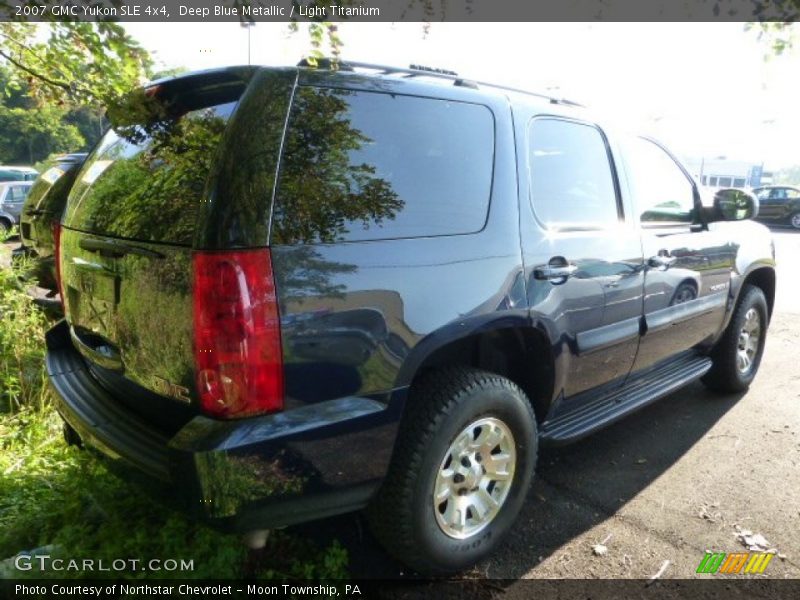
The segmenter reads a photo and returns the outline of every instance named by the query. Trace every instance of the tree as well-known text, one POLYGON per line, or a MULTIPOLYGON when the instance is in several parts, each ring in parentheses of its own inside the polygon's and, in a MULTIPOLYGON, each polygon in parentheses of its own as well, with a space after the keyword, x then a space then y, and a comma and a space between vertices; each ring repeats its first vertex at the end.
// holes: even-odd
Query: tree
POLYGON ((49 23, 49 37, 44 41, 37 37, 35 27, 28 23, 0 23, 0 58, 6 61, 0 65, 0 88, 6 92, 0 108, 2 131, 0 135, 0 159, 5 161, 34 163, 55 152, 72 152, 89 149, 101 136, 104 128, 103 117, 105 110, 118 104, 128 91, 144 83, 153 64, 149 53, 127 34, 119 24, 106 22, 96 23, 49 23))
POLYGON ((763 22, 759 23, 747 23, 744 30, 749 31, 755 29, 758 31, 758 39, 766 45, 768 49, 765 59, 769 59, 773 56, 779 56, 793 49, 800 35, 797 24, 790 22, 763 22))
POLYGON ((75 106, 90 105, 107 107, 117 102, 125 93, 144 82, 152 66, 150 54, 127 34, 120 24, 108 22, 85 23, 53 22, 49 24, 50 34, 46 42, 37 41, 34 27, 27 23, 0 23, 0 55, 13 68, 11 85, 27 84, 31 97, 41 103, 51 103, 60 106, 75 106))
POLYGON ((37 110, 32 110, 25 108, 10 108, 0 105, 0 163, 22 163, 33 164, 54 153, 70 152, 81 148, 86 142, 76 126, 64 122, 65 111, 50 107, 43 107, 37 110))

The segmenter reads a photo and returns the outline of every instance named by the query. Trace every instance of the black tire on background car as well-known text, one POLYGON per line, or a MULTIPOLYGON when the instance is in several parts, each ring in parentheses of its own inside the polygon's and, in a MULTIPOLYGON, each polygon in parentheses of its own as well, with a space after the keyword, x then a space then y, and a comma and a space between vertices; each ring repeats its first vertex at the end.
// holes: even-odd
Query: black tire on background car
POLYGON ((722 337, 718 342, 711 354, 713 362, 712 368, 702 379, 703 383, 712 390, 723 392, 741 392, 747 389, 757 373, 763 353, 768 323, 768 311, 766 299, 761 288, 746 283, 740 294, 740 298, 730 322, 722 337))
POLYGON ((792 227, 796 229, 800 229, 800 212, 795 212, 797 213, 792 214, 789 219, 789 223, 792 227))
POLYGON ((538 438, 535 418, 529 400, 520 388, 504 377, 480 370, 464 368, 445 368, 424 374, 412 387, 408 405, 400 430, 389 472, 380 490, 368 508, 367 515, 374 534, 391 554, 420 573, 435 575, 451 573, 468 568, 490 553, 514 522, 524 502, 535 468, 538 438))

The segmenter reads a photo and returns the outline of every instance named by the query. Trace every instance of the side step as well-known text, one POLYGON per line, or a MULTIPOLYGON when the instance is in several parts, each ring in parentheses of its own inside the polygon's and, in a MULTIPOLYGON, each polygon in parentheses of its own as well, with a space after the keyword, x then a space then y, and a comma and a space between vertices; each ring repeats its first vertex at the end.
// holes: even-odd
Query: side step
POLYGON ((713 366, 710 358, 692 353, 688 353, 665 364, 633 377, 621 388, 607 395, 580 405, 543 423, 541 429, 541 442, 558 445, 575 441, 611 424, 629 414, 673 392, 705 374, 713 366))

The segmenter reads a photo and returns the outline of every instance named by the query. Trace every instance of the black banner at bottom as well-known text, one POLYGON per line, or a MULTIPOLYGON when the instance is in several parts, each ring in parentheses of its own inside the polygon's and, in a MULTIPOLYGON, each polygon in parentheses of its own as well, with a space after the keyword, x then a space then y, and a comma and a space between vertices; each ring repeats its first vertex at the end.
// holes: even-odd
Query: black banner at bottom
POLYGON ((0 591, 5 599, 68 599, 81 598, 124 599, 177 598, 184 599, 207 598, 257 599, 276 598, 401 599, 432 598, 436 600, 463 599, 584 599, 601 600, 606 598, 637 599, 672 599, 676 598, 711 599, 800 598, 800 580, 709 578, 688 580, 541 580, 501 580, 458 578, 443 580, 418 579, 414 580, 364 580, 320 582, 302 581, 262 581, 122 580, 0 580, 0 591))

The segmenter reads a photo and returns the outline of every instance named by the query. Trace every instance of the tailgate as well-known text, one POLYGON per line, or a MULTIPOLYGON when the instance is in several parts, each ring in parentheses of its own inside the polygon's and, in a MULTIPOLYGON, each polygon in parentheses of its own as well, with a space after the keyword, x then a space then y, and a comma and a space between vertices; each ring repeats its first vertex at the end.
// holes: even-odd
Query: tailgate
POLYGON ((192 255, 197 224, 208 198, 209 179, 230 118, 253 72, 249 69, 228 69, 214 72, 197 74, 158 84, 131 96, 130 106, 111 118, 112 126, 80 171, 69 195, 60 238, 60 262, 66 317, 74 346, 86 357, 95 376, 118 391, 122 400, 146 411, 147 390, 185 406, 192 404, 194 394, 192 255))

